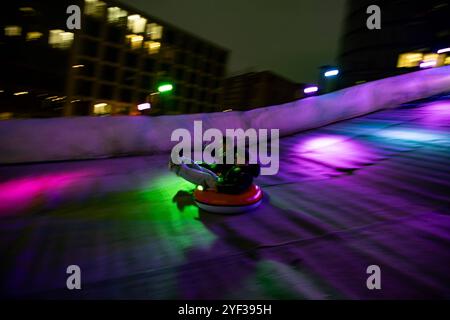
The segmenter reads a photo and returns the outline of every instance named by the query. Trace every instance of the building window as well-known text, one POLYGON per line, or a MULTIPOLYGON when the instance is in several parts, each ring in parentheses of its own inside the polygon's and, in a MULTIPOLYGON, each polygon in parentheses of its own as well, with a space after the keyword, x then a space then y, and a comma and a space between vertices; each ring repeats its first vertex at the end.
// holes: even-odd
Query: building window
POLYGON ((139 35, 133 34, 129 35, 126 36, 126 37, 128 41, 130 48, 134 50, 142 48, 143 38, 144 37, 139 35))
POLYGON ((424 54, 423 58, 423 62, 437 61, 437 60, 439 56, 439 55, 435 53, 430 53, 428 54, 424 54))
POLYGON ((197 79, 197 74, 193 72, 192 71, 190 78, 190 80, 189 80, 192 84, 196 83, 197 79))
POLYGON ((99 46, 97 41, 92 40, 85 38, 87 39, 83 39, 82 46, 82 54, 86 56, 92 57, 96 57, 98 52, 98 48, 99 46))
POLYGON ((179 96, 181 96, 184 88, 183 89, 183 85, 178 82, 176 86, 175 85, 174 95, 179 96))
POLYGON ((12 26, 7 26, 4 28, 4 32, 5 36, 9 36, 12 37, 17 36, 21 36, 22 30, 23 29, 19 26, 14 26, 10 25, 12 26))
POLYGON ((100 90, 100 98, 105 99, 109 99, 109 100, 113 99, 113 94, 114 90, 113 86, 109 85, 101 85, 100 90))
POLYGON ((132 100, 132 91, 128 89, 122 89, 120 97, 120 100, 126 102, 131 102, 132 100))
POLYGON ((106 46, 105 53, 105 60, 111 62, 117 62, 119 58, 119 49, 111 46, 106 46))
POLYGON ((66 32, 62 30, 50 30, 49 38, 49 42, 50 46, 54 48, 65 49, 69 48, 72 45, 74 37, 74 33, 70 32, 66 32))
POLYGON ((77 95, 86 96, 88 97, 91 96, 92 92, 93 83, 90 81, 83 80, 79 80, 76 85, 76 93, 77 95))
POLYGON ((93 18, 86 18, 83 23, 84 23, 83 30, 86 32, 84 33, 93 37, 100 37, 101 29, 101 21, 93 18))
POLYGON ((136 33, 141 33, 145 32, 146 25, 147 21, 148 20, 144 18, 137 14, 133 15, 128 16, 128 27, 131 32, 136 33))
POLYGON ((43 34, 40 32, 34 31, 36 32, 28 32, 26 38, 27 41, 31 41, 38 40, 41 38, 42 38, 43 34))
POLYGON ((176 73, 175 75, 176 79, 181 81, 182 79, 183 81, 184 75, 184 69, 182 68, 178 68, 176 69, 176 73))
POLYGON ((184 112, 186 113, 190 113, 192 108, 192 101, 191 103, 190 101, 185 104, 184 112))
POLYGON ((125 19, 123 18, 126 18, 128 14, 128 12, 118 7, 109 7, 107 13, 107 19, 109 23, 119 23, 125 19))
POLYGON ((150 72, 152 72, 154 70, 155 66, 155 60, 152 58, 147 58, 145 61, 145 67, 144 65, 145 71, 150 72))
POLYGON ((141 89, 148 90, 150 91, 151 90, 152 82, 151 77, 147 75, 143 75, 141 79, 141 89))
POLYGON ((122 77, 122 84, 130 86, 134 86, 135 81, 137 74, 136 76, 136 72, 128 70, 127 70, 123 72, 122 77))
POLYGON ((20 7, 19 10, 21 12, 25 15, 34 15, 35 13, 35 12, 34 8, 30 7, 20 7))
POLYGON ((76 68, 72 67, 76 73, 77 75, 81 75, 89 77, 93 77, 95 74, 95 64, 93 61, 85 59, 80 59, 78 62, 78 66, 80 67, 76 68))
POLYGON ((186 56, 186 55, 183 51, 179 51, 176 55, 176 58, 175 63, 180 64, 184 64, 186 56))
POLYGON ((147 35, 149 35, 151 40, 158 40, 162 38, 163 27, 162 26, 155 23, 151 23, 147 25, 147 32, 146 30, 147 35))
POLYGON ((111 105, 110 105, 106 103, 98 103, 94 105, 93 112, 96 115, 103 115, 110 114, 111 112, 111 105))
POLYGON ((399 55, 398 59, 397 68, 408 68, 415 67, 419 66, 423 58, 423 54, 421 53, 404 53, 399 55))
POLYGON ((160 42, 152 41, 146 41, 145 43, 145 47, 149 54, 157 54, 159 52, 161 45, 161 43, 160 42))
POLYGON ((84 13, 89 16, 98 17, 96 18, 101 18, 103 17, 106 6, 105 2, 97 0, 85 0, 85 2, 84 13))
POLYGON ((117 44, 122 44, 123 42, 124 37, 123 36, 123 29, 122 29, 119 27, 114 25, 110 25, 107 29, 107 40, 110 42, 117 44))
POLYGON ((117 81, 116 80, 116 68, 112 66, 106 65, 104 65, 102 69, 102 79, 106 81, 113 82, 117 81))
POLYGON ((189 98, 193 98, 194 94, 194 89, 192 87, 188 87, 190 88, 188 89, 186 97, 189 98))
POLYGON ((126 66, 129 67, 133 68, 137 67, 138 63, 138 58, 139 58, 137 54, 133 53, 127 53, 126 58, 126 66))

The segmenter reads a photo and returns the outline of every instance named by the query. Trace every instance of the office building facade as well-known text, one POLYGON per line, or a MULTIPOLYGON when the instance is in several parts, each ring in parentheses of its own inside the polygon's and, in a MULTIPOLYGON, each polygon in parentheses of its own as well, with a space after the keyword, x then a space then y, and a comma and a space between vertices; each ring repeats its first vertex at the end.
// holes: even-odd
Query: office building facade
POLYGON ((144 111, 154 115, 206 112, 218 111, 221 100, 221 87, 228 57, 228 51, 138 10, 111 0, 73 0, 69 1, 27 0, 5 2, 1 15, 0 65, 4 71, 0 77, 0 98, 3 111, 33 116, 135 114, 140 114, 137 105, 150 102, 152 109, 144 111), (67 21, 71 14, 66 12, 69 5, 77 5, 81 10, 81 29, 68 29, 67 21), (173 85, 171 92, 160 93, 157 88, 164 84, 173 85))
POLYGON ((340 73, 339 78, 339 87, 345 87, 365 82, 418 70, 422 67, 437 67, 450 64, 450 53, 441 49, 450 48, 450 3, 445 0, 414 1, 408 0, 349 0, 340 51, 339 62, 340 73), (377 5, 381 10, 381 29, 369 30, 366 24, 368 17, 367 8, 372 5, 377 5))

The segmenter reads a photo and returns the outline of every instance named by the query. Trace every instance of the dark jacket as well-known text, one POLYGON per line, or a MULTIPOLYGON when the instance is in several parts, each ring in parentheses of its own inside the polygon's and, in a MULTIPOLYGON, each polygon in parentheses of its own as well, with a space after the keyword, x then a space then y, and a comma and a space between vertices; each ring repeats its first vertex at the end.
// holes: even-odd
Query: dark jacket
POLYGON ((209 169, 219 176, 219 180, 217 184, 218 192, 230 194, 240 194, 244 192, 249 189, 252 184, 255 177, 259 176, 260 172, 260 168, 259 164, 203 164, 201 165, 209 169))

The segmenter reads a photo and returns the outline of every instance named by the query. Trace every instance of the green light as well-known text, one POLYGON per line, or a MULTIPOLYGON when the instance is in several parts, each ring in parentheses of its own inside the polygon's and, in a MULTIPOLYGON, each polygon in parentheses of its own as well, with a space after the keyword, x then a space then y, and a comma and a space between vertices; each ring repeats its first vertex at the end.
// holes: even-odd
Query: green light
POLYGON ((197 186, 197 190, 201 191, 205 190, 204 189, 202 185, 198 185, 200 186, 197 186))
POLYGON ((158 91, 161 93, 171 91, 173 90, 173 85, 171 84, 163 84, 158 87, 158 91))

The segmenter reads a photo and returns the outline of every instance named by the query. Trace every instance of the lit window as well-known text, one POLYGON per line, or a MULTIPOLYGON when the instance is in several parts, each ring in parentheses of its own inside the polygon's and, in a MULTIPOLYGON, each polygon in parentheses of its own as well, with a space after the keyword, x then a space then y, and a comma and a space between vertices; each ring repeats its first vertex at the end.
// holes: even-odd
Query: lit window
POLYGON ((49 37, 49 44, 54 48, 65 49, 69 48, 72 44, 74 38, 74 34, 71 32, 66 32, 62 30, 50 30, 49 37))
POLYGON ((0 120, 5 120, 12 119, 14 114, 10 112, 2 112, 4 113, 0 113, 0 120))
POLYGON ((14 96, 26 95, 30 93, 26 91, 22 91, 24 92, 18 92, 14 93, 14 96))
POLYGON ((423 54, 419 53, 402 53, 404 54, 400 54, 398 59, 397 68, 404 68, 415 67, 419 65, 423 58, 423 54))
POLYGON ((134 33, 141 33, 145 32, 146 22, 147 24, 147 19, 144 18, 137 14, 133 15, 128 16, 128 28, 134 33))
POLYGON ((128 13, 124 10, 118 7, 111 7, 109 8, 108 9, 108 22, 113 23, 120 22, 121 20, 122 19, 126 17, 128 13))
POLYGON ((99 103, 94 105, 93 113, 97 115, 103 115, 111 113, 111 105, 110 105, 106 103, 99 103))
POLYGON ((127 35, 126 38, 127 38, 129 42, 130 48, 134 49, 138 49, 142 48, 143 36, 133 34, 131 35, 127 35))
POLYGON ((425 54, 423 57, 423 62, 436 61, 438 59, 439 55, 435 53, 431 53, 429 54, 425 54))
POLYGON ((446 57, 444 61, 444 65, 450 65, 450 56, 448 57, 446 57))
POLYGON ((20 36, 22 32, 22 28, 19 26, 7 26, 4 28, 4 32, 6 36, 20 36))
POLYGON ((152 41, 146 41, 145 43, 145 47, 148 51, 149 54, 155 54, 159 52, 161 45, 161 43, 160 42, 152 41))
POLYGON ((147 25, 147 34, 151 36, 149 37, 153 40, 156 40, 161 39, 162 35, 163 27, 155 23, 151 23, 147 25))
POLYGON ((22 7, 18 9, 21 11, 21 12, 31 14, 35 12, 35 10, 31 7, 22 7))
POLYGON ((40 32, 28 32, 26 38, 27 41, 31 41, 40 39, 41 38, 43 34, 40 32))
POLYGON ((85 4, 84 13, 87 15, 101 18, 103 16, 106 5, 105 2, 97 0, 85 0, 85 4))

